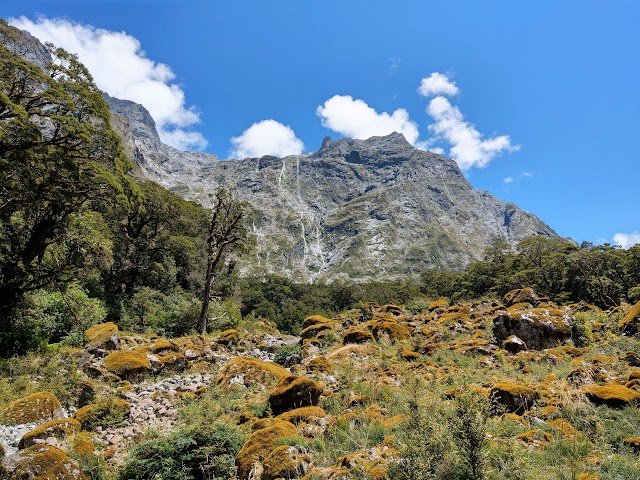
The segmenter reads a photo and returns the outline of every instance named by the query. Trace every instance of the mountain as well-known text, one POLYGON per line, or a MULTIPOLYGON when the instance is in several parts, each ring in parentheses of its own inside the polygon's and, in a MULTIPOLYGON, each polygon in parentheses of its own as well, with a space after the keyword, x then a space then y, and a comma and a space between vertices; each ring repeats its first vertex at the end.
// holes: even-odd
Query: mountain
MULTIPOLYGON (((303 155, 278 158, 270 156, 237 160, 220 160, 213 154, 181 151, 161 143, 153 119, 144 107, 133 102, 104 95, 112 111, 112 124, 121 135, 125 149, 136 162, 135 176, 152 180, 188 198, 210 207, 216 187, 223 186, 231 188, 239 199, 249 202, 254 209, 249 220, 257 241, 253 254, 240 265, 242 272, 251 274, 274 273, 305 282, 350 278, 357 280, 383 279, 418 274, 426 268, 461 268, 481 257, 486 247, 499 238, 514 244, 531 235, 557 236, 555 232, 536 217, 509 203, 504 203, 485 191, 477 191, 469 184, 453 160, 440 155, 415 149, 398 133, 363 140, 326 138, 318 151, 303 155)), ((0 27, 0 42, 42 69, 52 60, 45 47, 27 32, 17 30, 3 23, 0 27)))
POLYGON ((241 265, 245 273, 274 273, 304 282, 330 280, 345 277, 361 280, 388 278, 418 274, 426 268, 462 268, 472 261, 481 258, 485 248, 498 238, 514 244, 531 235, 557 236, 555 232, 536 217, 512 204, 500 201, 487 192, 475 190, 464 177, 454 160, 414 148, 398 133, 363 140, 326 138, 317 152, 296 156, 221 160, 210 154, 180 151, 161 143, 153 121, 142 105, 106 96, 112 111, 125 120, 119 127, 127 148, 135 158, 144 176, 205 205, 210 206, 212 192, 219 186, 231 187, 237 197, 252 204, 255 209, 251 217, 251 228, 257 239, 255 253, 241 265))

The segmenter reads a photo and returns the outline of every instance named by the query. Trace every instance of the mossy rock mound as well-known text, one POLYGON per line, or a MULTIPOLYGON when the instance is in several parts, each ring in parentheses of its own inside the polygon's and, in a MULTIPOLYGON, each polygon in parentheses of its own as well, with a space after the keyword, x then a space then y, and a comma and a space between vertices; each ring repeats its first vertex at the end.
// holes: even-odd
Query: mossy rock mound
POLYGON ((403 325, 394 318, 387 316, 382 317, 377 317, 367 323, 366 325, 371 331, 374 337, 378 340, 384 335, 388 335, 390 339, 398 341, 407 339, 411 336, 411 332, 403 325))
POLYGON ((498 408, 503 407, 506 411, 516 413, 524 413, 532 407, 534 402, 538 397, 537 392, 530 388, 522 384, 503 381, 497 383, 490 389, 489 394, 491 399, 498 408))
POLYGON ((637 437, 630 437, 623 439, 623 443, 635 451, 635 452, 640 453, 640 436, 635 436, 637 437))
POLYGON ((38 423, 47 421, 58 418, 62 416, 61 404, 55 395, 50 392, 37 392, 0 407, 0 423, 7 425, 16 425, 30 423, 38 423))
POLYGON ((80 424, 83 430, 93 431, 98 426, 106 427, 118 424, 125 420, 128 416, 130 411, 130 403, 119 399, 115 399, 110 401, 93 404, 88 405, 77 410, 74 417, 80 424))
POLYGON ((535 447, 539 447, 544 448, 553 440, 553 436, 548 432, 539 429, 535 429, 520 434, 516 436, 516 439, 528 445, 535 447))
POLYGON ((91 327, 85 332, 85 348, 90 351, 102 349, 103 350, 116 350, 120 349, 119 330, 117 325, 112 322, 105 322, 107 323, 98 324, 91 327))
POLYGON ((303 330, 308 328, 312 326, 321 325, 333 325, 335 322, 332 320, 320 315, 312 315, 307 317, 303 320, 302 327, 303 330))
POLYGON ((296 425, 305 422, 307 423, 313 419, 323 418, 327 416, 326 412, 321 408, 317 406, 306 406, 282 413, 275 418, 290 422, 296 425))
POLYGON ((593 403, 600 405, 606 405, 615 408, 620 408, 640 402, 640 392, 637 391, 618 384, 611 384, 603 386, 595 385, 590 385, 584 388, 587 398, 593 403))
POLYGON ((323 389, 317 382, 307 378, 294 375, 288 375, 282 378, 276 387, 271 393, 269 397, 269 404, 273 413, 278 415, 286 411, 306 406, 317 405, 323 389))
POLYGON ((286 445, 281 445, 273 450, 264 460, 262 464, 263 470, 262 480, 270 480, 296 478, 300 478, 306 472, 307 466, 312 462, 311 458, 308 454, 300 452, 297 448, 286 445))
POLYGON ((53 437, 61 439, 74 435, 80 431, 80 423, 71 417, 66 419, 60 419, 47 422, 32 430, 25 434, 20 440, 18 446, 19 449, 23 449, 34 445, 36 440, 45 440, 49 437, 53 437))
POLYGON ((542 349, 555 347, 571 339, 572 319, 557 308, 546 309, 542 308, 535 308, 524 311, 502 312, 493 318, 493 335, 501 342, 514 335, 523 340, 530 349, 542 349))
POLYGON ((506 339, 504 345, 504 349, 511 353, 515 354, 521 351, 527 351, 528 349, 527 344, 521 339, 515 335, 512 335, 506 339))
POLYGON ((229 361, 222 369, 218 380, 218 384, 223 385, 229 385, 233 383, 242 383, 244 386, 258 385, 270 386, 276 384, 282 378, 291 374, 285 368, 273 362, 267 362, 253 358, 239 356, 229 361), (236 382, 235 379, 241 379, 241 382, 236 382))
POLYGON ((360 328, 356 327, 352 327, 344 331, 343 336, 343 344, 353 343, 358 344, 364 343, 368 341, 373 341, 374 339, 373 335, 367 330, 360 328))
POLYGON ((533 305, 535 305, 539 302, 539 298, 535 291, 531 288, 513 289, 503 296, 503 302, 507 308, 515 304, 527 302, 533 305))
POLYGON ((297 436, 297 431, 295 425, 284 420, 274 419, 274 422, 268 427, 259 429, 254 431, 238 453, 236 459, 237 475, 240 480, 248 480, 255 463, 261 464, 262 462, 275 448, 279 439, 287 437, 292 437, 297 436))
POLYGON ((163 339, 158 339, 148 349, 150 353, 155 354, 168 354, 172 352, 180 352, 180 347, 174 343, 163 339))
POLYGON ((88 478, 75 461, 74 461, 60 449, 49 445, 34 445, 20 451, 19 457, 13 477, 22 480, 87 480, 88 478))
POLYGON ((439 309, 444 309, 448 308, 449 304, 448 300, 441 299, 440 300, 436 300, 430 303, 428 307, 428 311, 432 312, 439 309))
POLYGON ((300 332, 300 336, 304 339, 314 338, 319 337, 321 333, 326 332, 332 329, 333 325, 332 323, 319 323, 305 328, 300 332))
POLYGON ((623 333, 631 336, 640 334, 640 301, 637 302, 623 318, 620 325, 623 333))
POLYGON ((233 329, 229 329, 222 332, 217 336, 216 341, 219 344, 227 346, 236 345, 239 341, 239 334, 237 330, 233 329))
POLYGON ((305 365, 307 371, 314 371, 326 373, 330 374, 334 371, 330 361, 324 357, 316 357, 305 365))
POLYGON ((399 353, 400 357, 407 361, 413 361, 417 360, 421 358, 421 354, 417 352, 411 350, 405 347, 402 347, 399 353))
POLYGON ((124 379, 130 380, 141 376, 151 370, 150 360, 145 353, 138 351, 112 351, 105 359, 105 365, 108 371, 124 379))

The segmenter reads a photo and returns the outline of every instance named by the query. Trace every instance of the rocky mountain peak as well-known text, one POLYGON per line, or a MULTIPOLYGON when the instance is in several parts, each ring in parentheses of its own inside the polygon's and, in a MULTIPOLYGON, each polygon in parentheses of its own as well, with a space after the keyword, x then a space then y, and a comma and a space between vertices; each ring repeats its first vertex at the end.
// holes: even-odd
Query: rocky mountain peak
POLYGON ((401 133, 395 132, 385 136, 375 136, 364 140, 345 138, 333 141, 328 137, 325 138, 320 149, 309 156, 312 158, 335 157, 341 157, 349 163, 360 164, 377 163, 383 158, 386 162, 396 160, 396 161, 405 160, 411 157, 414 149, 401 133))
POLYGON ((7 24, 4 20, 0 19, 0 43, 5 46, 8 50, 18 54, 26 60, 44 70, 51 64, 52 59, 46 47, 40 41, 25 30, 20 30, 7 24))

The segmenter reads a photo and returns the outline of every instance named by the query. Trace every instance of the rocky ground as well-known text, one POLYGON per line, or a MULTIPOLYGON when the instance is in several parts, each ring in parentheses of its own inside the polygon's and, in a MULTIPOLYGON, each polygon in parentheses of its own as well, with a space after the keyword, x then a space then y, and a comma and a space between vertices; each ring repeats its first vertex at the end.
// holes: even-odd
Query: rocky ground
MULTIPOLYGON (((214 409, 216 419, 242 431, 244 446, 235 455, 235 476, 240 479, 317 478, 492 478, 639 478, 640 420, 640 304, 607 313, 585 303, 561 307, 542 300, 530 288, 511 292, 500 302, 479 302, 465 306, 439 301, 403 306, 370 304, 331 318, 308 316, 298 337, 280 334, 270 322, 262 321, 213 335, 171 339, 126 335, 111 323, 96 325, 87 331, 85 348, 59 352, 48 360, 78 366, 68 396, 43 389, 36 379, 20 384, 24 395, 0 407, 0 439, 7 478, 99 478, 83 469, 83 456, 99 462, 106 474, 116 476, 133 448, 153 431, 165 436, 180 427, 197 408, 214 409), (468 422, 480 425, 483 476, 460 477, 442 470, 447 461, 461 472, 471 468, 456 431, 465 427, 455 419, 473 413, 468 422), (450 441, 451 452, 433 455, 422 476, 408 476, 418 465, 411 443, 422 446, 422 459, 433 447, 435 437, 450 441)), ((3 385, 17 385, 18 379, 8 378, 3 385)))

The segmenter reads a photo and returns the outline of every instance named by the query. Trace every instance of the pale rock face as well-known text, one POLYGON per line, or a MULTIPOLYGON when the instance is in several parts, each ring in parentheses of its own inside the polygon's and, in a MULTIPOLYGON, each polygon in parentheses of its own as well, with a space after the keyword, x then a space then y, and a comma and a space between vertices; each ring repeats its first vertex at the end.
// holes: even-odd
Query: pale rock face
POLYGON ((418 274, 425 269, 435 267, 460 268, 481 257, 485 248, 499 237, 513 244, 530 235, 556 236, 555 232, 536 217, 496 198, 484 191, 476 191, 466 180, 455 162, 443 156, 415 149, 398 133, 363 140, 343 139, 336 141, 326 138, 320 149, 310 154, 282 158, 270 157, 220 161, 214 155, 179 151, 160 143, 151 119, 142 106, 129 102, 107 98, 113 110, 127 119, 129 128, 122 132, 123 136, 131 138, 128 148, 136 152, 135 159, 146 177, 206 206, 211 206, 211 194, 219 185, 231 188, 239 199, 247 201, 255 208, 249 224, 257 240, 255 252, 242 263, 243 273, 274 273, 304 282, 345 278, 360 280, 391 278, 418 274))

